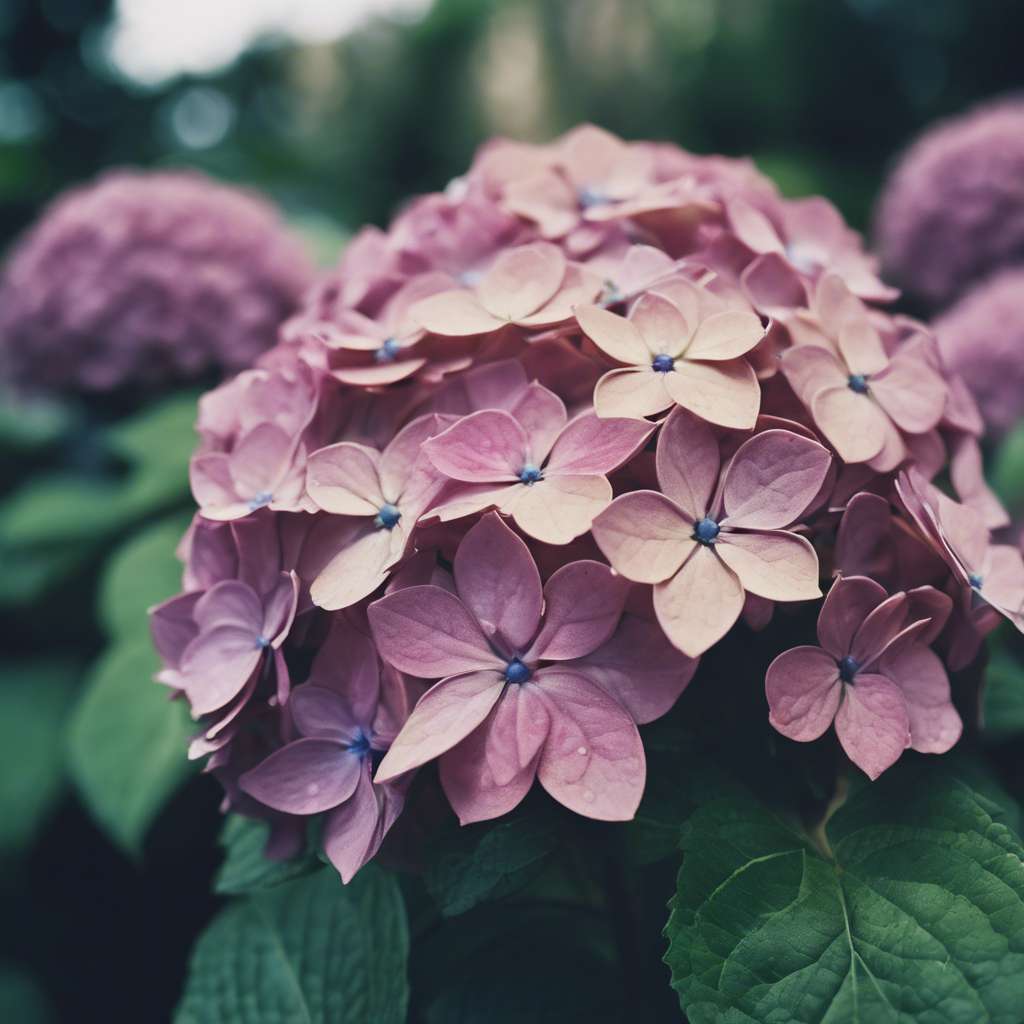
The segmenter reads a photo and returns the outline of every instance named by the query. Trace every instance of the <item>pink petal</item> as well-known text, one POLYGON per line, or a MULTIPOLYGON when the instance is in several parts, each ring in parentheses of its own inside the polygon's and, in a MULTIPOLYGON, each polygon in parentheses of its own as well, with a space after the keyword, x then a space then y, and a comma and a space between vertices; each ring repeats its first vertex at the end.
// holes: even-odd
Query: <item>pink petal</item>
MULTIPOLYGON (((870 612, 857 629, 848 652, 863 669, 872 666, 889 646, 902 634, 908 625, 909 603, 906 594, 900 593, 884 600, 870 612)), ((924 623, 918 622, 914 636, 924 623)))
POLYGON ((714 547, 718 556, 738 577, 744 589, 774 601, 790 601, 809 600, 821 597, 818 581, 818 561, 812 545, 806 538, 782 531, 744 533, 722 531, 714 547))
POLYGON ((474 293, 463 288, 441 293, 419 301, 410 308, 409 315, 411 319, 429 332, 452 337, 461 337, 489 333, 504 325, 507 321, 495 317, 484 308, 474 293))
POLYGON ((368 615, 373 637, 382 656, 391 664, 400 670, 425 679, 437 679, 459 673, 485 669, 504 669, 506 663, 493 652, 483 631, 467 607, 457 597, 438 587, 418 586, 394 592, 369 605, 368 615))
POLYGON ((784 247, 775 227, 765 215, 741 199, 735 199, 728 203, 726 208, 730 226, 738 238, 756 253, 784 252, 784 247))
POLYGON ((505 680, 503 674, 492 670, 473 672, 443 680, 425 693, 418 703, 378 768, 375 780, 378 784, 391 780, 436 758, 462 741, 483 721, 502 694, 505 680))
POLYGON ((602 820, 630 820, 634 815, 642 795, 645 776, 645 761, 643 747, 635 725, 624 709, 594 683, 579 673, 549 667, 537 673, 534 679, 546 702, 551 718, 550 730, 537 768, 537 778, 548 793, 569 809, 585 816, 602 820))
POLYGON ((724 509, 727 515, 722 524, 751 529, 777 529, 785 527, 799 519, 818 493, 831 465, 831 455, 822 445, 785 430, 767 430, 744 442, 733 458, 725 475, 723 493, 724 509))
POLYGON ((753 260, 740 275, 741 286, 745 295, 758 310, 770 316, 787 316, 793 309, 806 308, 809 300, 806 287, 800 276, 784 256, 776 253, 768 253, 753 260))
POLYGON ((609 638, 619 621, 630 584, 623 577, 614 575, 609 567, 595 561, 583 560, 565 565, 553 574, 544 588, 545 619, 542 629, 524 658, 529 661, 542 660, 564 660, 582 657, 592 652, 609 638))
POLYGON ((989 530, 996 530, 1010 525, 1010 518, 998 497, 989 487, 985 479, 982 453, 977 438, 967 432, 957 432, 949 439, 950 449, 950 474, 953 485, 962 502, 978 511, 989 530))
POLYGON ((545 473, 580 475, 610 474, 624 464, 643 447, 656 426, 633 419, 600 418, 595 414, 589 413, 575 419, 560 433, 551 451, 545 473))
POLYGON ((371 779, 369 761, 364 761, 357 788, 349 799, 325 815, 321 837, 325 854, 340 874, 343 882, 347 884, 359 869, 375 855, 384 836, 397 818, 403 806, 405 797, 392 786, 375 786, 371 779))
POLYGON ((599 277, 580 265, 568 264, 562 285, 553 298, 531 315, 517 319, 517 324, 528 327, 538 327, 562 323, 570 320, 574 317, 576 307, 593 303, 602 290, 602 283, 599 277))
POLYGON ((304 815, 317 814, 336 806, 349 798, 356 789, 362 770, 360 758, 332 739, 302 738, 286 745, 239 778, 238 785, 245 792, 267 806, 283 812, 304 815))
POLYGON ((332 376, 340 382, 360 387, 375 387, 394 383, 409 378, 428 363, 427 358, 397 358, 393 361, 373 362, 366 365, 345 366, 341 365, 331 370, 332 376))
POLYGON ((1024 631, 1024 560, 1020 549, 1009 545, 994 544, 989 547, 982 570, 981 596, 993 606, 1013 621, 1017 628, 1024 631))
POLYGON ((638 419, 661 412, 672 405, 674 400, 670 397, 664 382, 669 374, 657 372, 648 366, 612 370, 600 378, 594 391, 594 406, 598 416, 612 418, 622 417, 638 419))
POLYGON ((855 634, 872 610, 887 599, 887 592, 880 584, 865 577, 855 576, 842 576, 834 583, 826 596, 818 619, 817 633, 820 644, 838 661, 850 653, 855 634))
MULTIPOLYGON (((825 348, 810 344, 802 344, 789 349, 782 353, 780 363, 784 374, 798 396, 809 408, 815 395, 825 388, 847 388, 849 377, 835 355, 825 348)), ((795 326, 795 319, 790 326, 795 326)))
POLYGON ((154 645, 164 662, 173 666, 177 666, 184 650, 199 632, 193 617, 194 608, 202 594, 196 591, 177 595, 149 609, 150 629, 154 645))
POLYGON ((889 501, 881 496, 862 491, 851 499, 841 520, 836 536, 834 565, 846 575, 869 575, 889 579, 895 572, 895 544, 890 534, 892 527, 892 515, 889 501))
POLYGON ((647 363, 654 356, 661 354, 677 357, 687 350, 693 331, 679 307, 669 299, 655 292, 648 292, 643 295, 633 307, 629 317, 630 321, 638 330, 649 353, 647 363))
POLYGON ((459 596, 472 613, 488 638, 496 639, 510 656, 525 647, 533 637, 540 622, 543 599, 540 575, 527 546, 497 515, 492 513, 483 517, 464 537, 454 558, 454 574, 459 596))
POLYGON ((919 360, 896 355, 882 371, 871 378, 870 389, 878 402, 897 426, 911 434, 921 434, 935 427, 942 418, 946 403, 947 389, 941 377, 919 360))
POLYGON ((696 658, 722 638, 736 622, 744 605, 744 591, 737 575, 708 547, 694 543, 695 550, 679 571, 670 579, 654 586, 654 605, 659 623, 673 645, 691 658, 696 658))
POLYGON ((392 530, 371 528, 368 532, 354 539, 329 560, 311 585, 310 592, 313 603, 322 608, 333 610, 349 607, 375 591, 387 579, 388 570, 401 559, 405 536, 399 525, 392 530))
POLYGON ((575 311, 577 322, 584 333, 610 358, 624 364, 649 366, 652 360, 652 355, 635 325, 621 316, 596 306, 579 306, 575 311))
POLYGON ((529 536, 548 544, 565 544, 588 531, 595 517, 606 509, 612 498, 612 486, 604 476, 554 474, 531 485, 520 485, 522 492, 511 511, 516 524, 529 536))
POLYGON ((336 740, 347 747, 360 735, 361 723, 356 720, 350 702, 337 691, 307 682, 293 690, 288 706, 296 729, 302 736, 336 740))
POLYGON ((211 713, 223 707, 239 694, 262 661, 264 650, 257 643, 253 631, 225 624, 200 633, 182 654, 180 684, 189 700, 194 718, 211 713))
POLYGON ((511 414, 500 410, 484 410, 465 417, 423 444, 422 449, 429 460, 440 472, 453 479, 474 483, 511 481, 518 478, 526 463, 529 439, 525 430, 511 414))
POLYGON ((700 323, 686 352, 687 359, 716 361, 729 360, 745 355, 761 341, 766 333, 760 318, 755 313, 739 310, 728 310, 705 319, 700 323))
POLYGON ((623 495, 617 499, 594 520, 591 528, 595 540, 616 571, 635 583, 659 583, 674 575, 698 544, 692 537, 693 523, 671 499, 655 491, 638 491, 623 495))
POLYGON ((910 740, 909 715, 906 701, 899 687, 882 675, 858 674, 853 685, 845 685, 843 697, 835 717, 836 733, 847 755, 873 780, 896 761, 910 740))
POLYGON ((658 719, 671 708, 694 674, 700 660, 688 657, 671 645, 660 628, 654 622, 626 613, 610 638, 591 654, 565 663, 565 667, 575 669, 595 682, 621 705, 639 725, 658 719))
POLYGON ((907 704, 912 749, 925 753, 945 753, 958 741, 962 732, 962 722, 952 703, 949 681, 941 659, 929 648, 921 644, 913 644, 894 656, 884 655, 879 667, 879 673, 895 682, 902 692, 907 704))
POLYGON ((397 503, 406 490, 422 445, 430 438, 440 432, 442 423, 436 416, 428 415, 417 418, 405 426, 390 442, 380 456, 378 467, 381 491, 388 501, 397 503))
POLYGON ((517 321, 537 311, 555 295, 563 281, 566 271, 566 260, 561 250, 551 243, 539 242, 502 253, 477 285, 477 295, 482 306, 495 317, 504 321, 517 321))
POLYGON ((806 646, 791 649, 778 656, 769 667, 766 676, 766 693, 770 709, 769 721, 776 730, 791 739, 798 741, 811 741, 821 736, 832 722, 840 703, 843 690, 836 661, 828 652, 816 647, 806 646))
POLYGON ((559 176, 545 170, 523 179, 511 181, 505 189, 503 205, 508 211, 535 222, 541 235, 546 238, 557 238, 571 231, 579 221, 579 207, 575 193, 559 176))
POLYGON ((196 603, 193 612, 194 621, 202 632, 220 626, 232 626, 247 632, 254 638, 261 635, 263 623, 263 606, 258 596, 250 587, 238 580, 224 580, 211 587, 196 603))
POLYGON ((568 419, 564 403, 559 397, 543 386, 535 382, 530 384, 509 412, 522 426, 529 438, 526 451, 534 465, 538 467, 542 465, 556 439, 565 427, 568 419))
POLYGON ((272 493, 288 465, 294 448, 294 440, 275 424, 262 422, 242 438, 230 455, 229 467, 238 495, 244 498, 250 498, 265 492, 272 493))
POLYGON ((872 377, 885 370, 888 360, 883 344, 876 330, 864 316, 846 321, 841 327, 837 341, 839 350, 851 374, 859 374, 872 377))
POLYGON ((382 493, 378 475, 379 453, 365 446, 343 441, 315 452, 309 458, 307 464, 306 489, 313 501, 325 511, 338 515, 375 516, 386 501, 382 493))
POLYGON ((740 359, 709 363, 691 361, 687 358, 677 362, 675 370, 667 372, 664 377, 665 387, 673 401, 711 423, 736 429, 753 429, 760 405, 761 390, 755 372, 746 359, 740 359))
POLYGON ((675 408, 667 417, 658 440, 656 457, 657 475, 662 491, 680 506, 693 523, 700 520, 708 511, 720 470, 719 445, 708 425, 683 408, 675 408))
POLYGON ((498 509, 505 514, 511 514, 518 504, 518 500, 526 490, 525 486, 517 482, 509 485, 495 485, 491 484, 469 485, 455 489, 451 498, 432 509, 427 518, 437 517, 441 522, 447 522, 494 508, 498 509))
POLYGON ((885 414, 868 395, 857 393, 844 384, 825 388, 815 394, 810 405, 816 424, 844 461, 850 463, 865 462, 877 456, 885 443, 887 426, 885 414))
POLYGON ((300 583, 297 574, 293 572, 281 572, 272 591, 263 599, 264 615, 260 636, 269 640, 275 649, 280 646, 289 631, 297 609, 300 583))
POLYGON ((981 571, 990 545, 990 535, 980 515, 973 509, 955 502, 931 485, 927 485, 935 503, 933 518, 937 525, 941 542, 960 564, 963 575, 981 571))

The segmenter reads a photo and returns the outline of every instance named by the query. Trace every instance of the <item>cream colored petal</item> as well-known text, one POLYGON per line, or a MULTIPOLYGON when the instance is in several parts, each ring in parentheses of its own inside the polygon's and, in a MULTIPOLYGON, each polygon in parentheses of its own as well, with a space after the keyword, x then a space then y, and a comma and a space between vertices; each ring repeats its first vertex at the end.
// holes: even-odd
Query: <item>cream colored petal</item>
POLYGON ((722 530, 715 545, 715 550, 724 563, 737 575, 745 589, 763 598, 778 601, 810 600, 821 597, 818 581, 819 569, 817 557, 812 545, 805 538, 783 531, 762 531, 743 533, 722 530))
POLYGON ((575 311, 575 315, 581 329, 605 354, 618 362, 630 365, 650 365, 652 357, 638 329, 626 318, 596 306, 579 306, 575 311))
POLYGON ((659 373, 648 367, 631 367, 611 371, 603 376, 596 385, 594 396, 595 411, 599 417, 640 419, 665 410, 674 403, 665 387, 665 378, 672 373, 659 373))
POLYGON ((551 475, 530 486, 519 484, 522 489, 512 514, 517 525, 529 536, 548 544, 566 544, 589 530, 595 517, 607 508, 612 498, 612 487, 604 476, 573 476, 551 475))
POLYGON ((676 369, 665 374, 664 382, 667 392, 675 402, 711 423, 735 429, 753 429, 760 406, 761 390, 754 370, 745 359, 706 363, 683 359, 677 361, 676 369))

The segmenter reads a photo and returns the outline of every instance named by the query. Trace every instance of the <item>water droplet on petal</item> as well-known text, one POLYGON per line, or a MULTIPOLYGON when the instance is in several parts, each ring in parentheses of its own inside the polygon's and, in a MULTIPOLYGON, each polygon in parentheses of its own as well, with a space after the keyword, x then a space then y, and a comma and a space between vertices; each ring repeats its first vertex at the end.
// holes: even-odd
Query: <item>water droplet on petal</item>
POLYGON ((582 755, 586 755, 588 749, 584 746, 580 746, 578 749, 578 754, 582 755))

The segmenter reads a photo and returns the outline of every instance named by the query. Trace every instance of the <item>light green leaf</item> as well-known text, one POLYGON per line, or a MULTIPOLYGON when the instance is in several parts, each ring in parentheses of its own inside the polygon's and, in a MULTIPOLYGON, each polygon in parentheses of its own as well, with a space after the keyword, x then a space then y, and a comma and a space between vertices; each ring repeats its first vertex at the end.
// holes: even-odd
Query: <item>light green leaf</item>
POLYGON ((149 636, 147 608, 157 604, 181 590, 182 565, 175 556, 175 550, 191 518, 186 514, 174 514, 136 533, 112 556, 105 569, 100 586, 99 604, 102 621, 108 633, 115 638, 149 636))
POLYGON ((0 509, 0 542, 11 547, 62 544, 101 536, 121 526, 128 516, 123 501, 124 486, 116 482, 65 473, 52 473, 35 477, 13 493, 0 509))
POLYGON ((430 841, 424 852, 424 882, 445 917, 460 914, 485 901, 497 899, 519 891, 535 879, 562 845, 566 831, 566 818, 554 801, 543 798, 528 800, 500 819, 461 826, 454 822, 430 841))
POLYGON ((68 742, 69 767, 84 801, 100 825, 130 853, 138 854, 147 829, 172 792, 193 772, 194 764, 187 760, 187 738, 195 731, 182 702, 168 702, 169 689, 151 680, 160 662, 146 635, 114 646, 93 665, 86 689, 72 714, 68 742))
POLYGON ((857 793, 830 821, 826 831, 835 857, 834 866, 751 799, 736 798, 706 805, 693 818, 686 829, 685 854, 667 930, 671 946, 666 957, 683 1009, 694 1024, 789 1021, 804 1024, 1019 1024, 1024 994, 1024 849, 1007 827, 992 820, 990 802, 932 764, 906 760, 857 793))
POLYGON ((37 828, 61 791, 64 775, 60 746, 66 714, 79 673, 79 667, 70 661, 41 658, 6 662, 0 668, 0 690, 3 700, 3 713, 0 717, 0 849, 23 847, 30 843, 37 828))
POLYGON ((238 814, 228 816, 218 841, 226 850, 226 857, 214 881, 214 891, 224 895, 237 895, 274 887, 324 868, 325 864, 312 849, 288 860, 274 861, 263 855, 271 831, 267 822, 252 820, 238 814))
POLYGON ((372 863, 364 867, 346 887, 334 870, 325 870, 229 904, 203 933, 193 952, 185 992, 174 1020, 179 1024, 404 1024, 408 999, 406 968, 409 941, 404 905, 395 879, 372 863))

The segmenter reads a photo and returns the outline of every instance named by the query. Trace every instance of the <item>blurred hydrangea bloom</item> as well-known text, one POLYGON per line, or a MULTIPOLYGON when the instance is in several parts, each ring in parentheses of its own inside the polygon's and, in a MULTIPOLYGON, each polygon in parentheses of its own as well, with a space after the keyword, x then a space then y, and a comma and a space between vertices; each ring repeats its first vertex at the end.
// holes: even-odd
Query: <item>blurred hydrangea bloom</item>
POLYGON ((201 375, 212 369, 229 375, 249 365, 276 340, 278 325, 296 309, 313 271, 300 240, 288 232, 279 214, 260 197, 215 183, 195 173, 175 171, 150 173, 122 169, 60 196, 18 244, 8 262, 0 296, 0 351, 5 374, 24 389, 85 393, 107 392, 125 386, 157 387, 201 375))
POLYGON ((900 286, 933 308, 942 308, 994 269, 1024 259, 1024 97, 986 106, 932 128, 910 147, 890 178, 876 210, 876 232, 883 261, 900 286))

